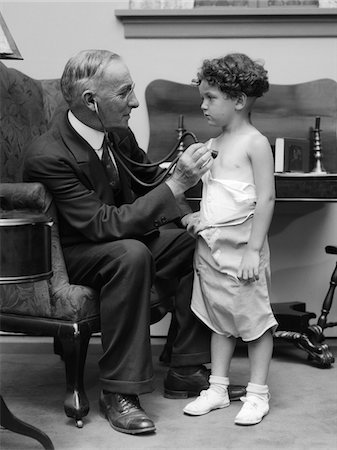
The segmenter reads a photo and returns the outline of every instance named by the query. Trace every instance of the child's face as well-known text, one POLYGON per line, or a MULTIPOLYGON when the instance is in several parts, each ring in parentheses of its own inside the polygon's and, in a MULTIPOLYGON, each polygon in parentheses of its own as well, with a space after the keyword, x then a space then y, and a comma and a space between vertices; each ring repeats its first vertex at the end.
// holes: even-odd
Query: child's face
POLYGON ((228 97, 215 86, 211 86, 206 80, 202 80, 199 86, 199 91, 202 99, 201 108, 208 122, 211 126, 223 127, 228 125, 234 117, 236 109, 235 108, 236 101, 228 97))

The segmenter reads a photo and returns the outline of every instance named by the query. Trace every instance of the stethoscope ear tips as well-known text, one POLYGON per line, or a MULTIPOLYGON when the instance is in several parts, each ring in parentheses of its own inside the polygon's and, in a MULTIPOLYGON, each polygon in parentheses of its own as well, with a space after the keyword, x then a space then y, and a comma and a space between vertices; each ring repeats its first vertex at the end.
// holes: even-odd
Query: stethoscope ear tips
POLYGON ((216 150, 212 150, 211 153, 212 158, 215 159, 218 155, 218 151, 216 150))

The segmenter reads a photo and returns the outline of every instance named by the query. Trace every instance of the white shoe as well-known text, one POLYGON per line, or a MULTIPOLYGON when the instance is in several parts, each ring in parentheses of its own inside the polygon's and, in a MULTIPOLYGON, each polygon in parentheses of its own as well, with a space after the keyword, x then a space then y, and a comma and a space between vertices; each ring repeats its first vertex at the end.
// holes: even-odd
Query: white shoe
POLYGON ((184 413, 197 416, 207 414, 212 410, 227 407, 230 403, 227 391, 224 395, 220 395, 212 389, 209 389, 201 391, 199 397, 195 400, 191 402, 183 409, 184 413))
POLYGON ((269 397, 267 400, 263 400, 255 396, 250 395, 247 397, 241 397, 241 399, 244 403, 240 411, 235 418, 235 424, 242 425, 253 425, 258 423, 262 420, 264 416, 268 414, 269 410, 269 401, 268 403, 269 397))

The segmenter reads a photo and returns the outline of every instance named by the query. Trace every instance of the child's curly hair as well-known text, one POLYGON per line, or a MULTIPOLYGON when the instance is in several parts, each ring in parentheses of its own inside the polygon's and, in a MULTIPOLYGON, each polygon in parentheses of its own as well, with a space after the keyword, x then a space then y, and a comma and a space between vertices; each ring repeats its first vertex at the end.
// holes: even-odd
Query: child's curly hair
POLYGON ((267 72, 262 65, 252 60, 244 54, 238 53, 233 53, 220 58, 208 59, 204 60, 201 68, 197 75, 196 83, 199 85, 203 79, 212 86, 216 86, 231 98, 235 98, 242 93, 246 94, 249 97, 261 97, 264 93, 268 91, 269 87, 267 72))

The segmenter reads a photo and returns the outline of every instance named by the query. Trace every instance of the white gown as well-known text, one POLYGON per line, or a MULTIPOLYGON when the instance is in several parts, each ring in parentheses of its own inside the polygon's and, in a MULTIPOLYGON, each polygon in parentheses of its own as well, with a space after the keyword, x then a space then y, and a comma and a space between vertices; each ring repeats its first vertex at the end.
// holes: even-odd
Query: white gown
POLYGON ((255 185, 239 181, 214 179, 208 171, 203 178, 203 191, 199 214, 196 214, 194 228, 198 235, 194 264, 195 273, 191 307, 195 314, 211 329, 217 333, 228 336, 240 337, 245 341, 250 341, 258 338, 270 328, 276 329, 277 323, 271 309, 269 296, 270 276, 269 247, 266 239, 260 254, 259 280, 252 282, 242 282, 236 277, 247 242, 249 238, 255 209, 256 197, 255 185))

